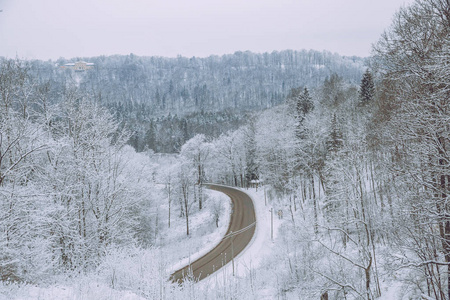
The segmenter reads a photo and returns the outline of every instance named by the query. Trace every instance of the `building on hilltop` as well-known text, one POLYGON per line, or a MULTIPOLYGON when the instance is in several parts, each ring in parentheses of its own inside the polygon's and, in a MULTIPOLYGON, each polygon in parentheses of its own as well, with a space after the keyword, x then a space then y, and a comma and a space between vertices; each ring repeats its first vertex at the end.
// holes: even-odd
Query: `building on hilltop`
POLYGON ((61 66, 60 67, 60 68, 65 69, 70 69, 74 70, 78 72, 82 72, 93 68, 95 64, 93 63, 89 63, 82 61, 77 61, 79 62, 71 63, 67 63, 61 66))

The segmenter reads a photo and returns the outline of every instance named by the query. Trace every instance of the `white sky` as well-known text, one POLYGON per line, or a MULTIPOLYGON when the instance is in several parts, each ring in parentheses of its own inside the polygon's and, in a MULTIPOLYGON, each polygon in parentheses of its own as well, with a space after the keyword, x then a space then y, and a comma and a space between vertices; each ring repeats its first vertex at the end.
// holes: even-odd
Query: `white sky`
POLYGON ((383 31, 390 25, 393 14, 404 4, 412 3, 414 0, 0 0, 0 45, 0 56, 26 58, 50 59, 119 54, 154 55, 173 57, 177 55, 203 57, 213 54, 219 55, 238 51, 269 52, 289 49, 298 50, 305 49, 326 50, 344 55, 370 56, 371 44, 377 41, 383 31))

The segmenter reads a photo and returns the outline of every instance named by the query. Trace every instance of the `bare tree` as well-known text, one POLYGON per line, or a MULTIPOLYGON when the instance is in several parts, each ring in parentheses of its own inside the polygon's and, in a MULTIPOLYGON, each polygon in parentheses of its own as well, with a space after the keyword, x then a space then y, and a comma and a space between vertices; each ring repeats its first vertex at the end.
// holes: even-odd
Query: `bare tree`
POLYGON ((414 215, 414 223, 425 227, 420 230, 414 225, 415 230, 409 230, 410 241, 416 241, 417 261, 410 264, 420 267, 432 265, 423 280, 427 286, 428 296, 433 296, 437 299, 448 299, 450 295, 450 208, 447 204, 450 186, 449 162, 450 102, 449 68, 450 56, 450 3, 445 0, 419 0, 409 7, 401 9, 395 17, 393 25, 382 37, 375 48, 378 71, 382 74, 383 83, 389 84, 389 90, 385 89, 386 98, 392 103, 388 107, 392 109, 388 116, 389 131, 395 155, 394 167, 401 176, 407 187, 405 196, 409 198, 405 203, 409 214, 414 215), (434 250, 442 254, 443 261, 432 251, 425 255, 421 250, 430 238, 441 241, 440 245, 433 243, 434 250), (446 285, 442 282, 444 273, 447 274, 446 285))
POLYGON ((181 156, 185 158, 191 165, 193 169, 196 176, 196 181, 197 193, 199 204, 200 211, 203 207, 203 183, 206 177, 205 172, 205 164, 208 158, 211 151, 210 144, 206 142, 206 137, 200 134, 191 139, 184 144, 181 149, 181 156))

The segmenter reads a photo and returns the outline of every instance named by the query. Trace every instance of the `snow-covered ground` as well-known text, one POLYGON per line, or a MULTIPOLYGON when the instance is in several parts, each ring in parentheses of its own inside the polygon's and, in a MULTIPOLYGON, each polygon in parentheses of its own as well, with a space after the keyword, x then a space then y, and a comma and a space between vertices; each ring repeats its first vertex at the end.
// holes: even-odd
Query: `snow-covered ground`
MULTIPOLYGON (((224 195, 223 193, 211 190, 207 190, 206 192, 211 201, 216 201, 222 204, 221 216, 219 218, 219 227, 211 232, 210 234, 193 236, 195 237, 189 239, 187 243, 183 243, 183 247, 171 247, 174 249, 182 249, 181 257, 175 258, 172 255, 172 262, 169 262, 169 266, 167 269, 167 273, 172 273, 181 268, 189 264, 190 261, 194 261, 201 257, 213 249, 218 244, 219 244, 223 237, 226 233, 230 219, 231 211, 231 202, 228 196, 224 195)), ((197 215, 191 224, 191 228, 195 229, 196 228, 202 227, 206 217, 210 217, 211 211, 209 210, 204 210, 201 215, 197 215)), ((182 225, 177 227, 182 231, 181 234, 185 236, 185 229, 182 225)))
POLYGON ((143 300, 146 298, 143 298, 130 291, 125 291, 115 290, 100 282, 92 282, 88 280, 83 280, 71 286, 63 286, 55 285, 47 287, 40 287, 31 285, 19 286, 14 285, 6 287, 4 286, 0 286, 0 291, 4 290, 0 295, 0 300, 51 300, 82 300, 80 299, 87 300, 93 299, 102 300, 143 300))
MULTIPOLYGON (((256 216, 256 228, 255 233, 251 242, 235 259, 235 276, 239 277, 243 277, 248 274, 249 270, 258 268, 262 261, 269 256, 273 248, 274 243, 271 238, 271 214, 269 205, 265 205, 263 188, 259 188, 257 193, 255 188, 241 190, 247 193, 252 199, 254 204, 256 216)), ((199 283, 199 285, 206 285, 210 287, 216 283, 214 282, 223 282, 223 276, 232 276, 232 264, 228 263, 211 277, 206 279, 199 283)), ((274 213, 273 220, 273 230, 274 240, 276 237, 278 228, 281 223, 274 213)))
POLYGON ((129 253, 130 258, 126 258, 127 254, 119 251, 120 257, 106 264, 98 273, 103 275, 90 274, 85 277, 58 280, 58 284, 48 284, 47 286, 21 285, 0 283, 0 300, 42 300, 71 300, 76 299, 91 300, 113 299, 140 300, 148 298, 140 296, 134 292, 123 288, 111 288, 111 282, 105 282, 105 278, 109 278, 109 273, 114 272, 116 277, 127 277, 125 281, 136 281, 137 273, 144 273, 146 279, 142 284, 149 285, 160 282, 164 285, 168 285, 168 279, 170 274, 177 269, 202 256, 216 246, 225 234, 229 224, 231 209, 231 200, 221 192, 205 190, 207 204, 204 209, 193 213, 190 217, 190 237, 186 237, 186 230, 184 218, 172 217, 171 229, 161 228, 161 242, 162 246, 158 249, 141 250, 134 253, 129 253), (220 203, 221 209, 219 219, 219 227, 217 228, 212 218, 214 203, 220 203), (156 266, 147 267, 158 255, 160 260, 159 264, 166 267, 159 273, 156 266), (168 278, 156 278, 164 276, 168 278), (164 253, 164 257, 159 256, 164 253), (142 271, 135 269, 143 269, 142 271))

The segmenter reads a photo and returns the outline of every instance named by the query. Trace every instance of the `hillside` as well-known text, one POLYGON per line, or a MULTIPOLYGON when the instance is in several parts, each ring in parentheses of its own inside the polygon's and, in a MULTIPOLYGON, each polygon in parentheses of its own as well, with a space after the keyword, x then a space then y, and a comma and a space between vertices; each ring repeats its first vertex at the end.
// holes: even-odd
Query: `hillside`
POLYGON ((304 86, 311 88, 317 87, 333 74, 339 74, 345 81, 358 84, 362 76, 364 59, 356 57, 345 57, 328 52, 287 50, 285 51, 259 54, 247 51, 221 56, 211 56, 204 58, 188 58, 140 57, 132 54, 125 56, 109 56, 76 58, 71 60, 60 59, 56 62, 33 61, 31 67, 35 76, 39 77, 42 82, 51 82, 53 102, 58 102, 61 94, 66 92, 69 86, 75 87, 108 108, 133 134, 128 143, 139 151, 150 149, 159 152, 177 152, 184 143, 196 134, 204 134, 211 137, 216 137, 225 132, 236 129, 248 120, 247 113, 273 107, 283 102, 291 89, 304 86), (64 64, 81 60, 95 64, 93 69, 81 72, 61 68, 64 64))

